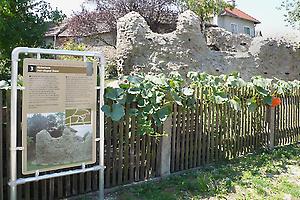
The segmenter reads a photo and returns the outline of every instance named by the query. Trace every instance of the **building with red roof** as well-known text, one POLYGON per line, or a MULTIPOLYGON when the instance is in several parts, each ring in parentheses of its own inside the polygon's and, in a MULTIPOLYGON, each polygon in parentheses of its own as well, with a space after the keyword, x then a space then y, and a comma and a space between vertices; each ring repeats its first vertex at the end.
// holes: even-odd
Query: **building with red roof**
POLYGON ((255 37, 256 33, 255 29, 257 24, 260 24, 261 22, 255 18, 235 7, 236 8, 226 8, 220 15, 215 18, 213 23, 218 26, 227 30, 228 31, 232 32, 234 34, 246 34, 252 37, 255 37))

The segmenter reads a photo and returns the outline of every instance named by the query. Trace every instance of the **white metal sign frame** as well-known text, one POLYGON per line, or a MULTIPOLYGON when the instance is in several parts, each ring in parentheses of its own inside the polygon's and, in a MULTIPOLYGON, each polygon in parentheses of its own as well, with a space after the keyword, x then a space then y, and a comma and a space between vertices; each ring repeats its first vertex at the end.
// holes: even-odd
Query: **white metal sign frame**
POLYGON ((10 179, 9 183, 10 189, 10 200, 17 200, 17 185, 58 177, 76 174, 89 172, 94 171, 99 171, 99 199, 104 199, 104 132, 104 114, 100 109, 104 104, 104 85, 105 63, 105 59, 104 55, 100 52, 93 52, 85 51, 87 52, 78 51, 62 50, 46 49, 34 48, 22 47, 18 47, 13 50, 12 55, 11 87, 11 122, 10 129, 11 127, 10 144, 10 179), (100 89, 100 95, 99 104, 100 114, 99 121, 100 137, 96 138, 96 142, 99 142, 99 165, 95 165, 94 167, 86 168, 84 164, 83 164, 81 169, 65 171, 62 172, 49 174, 45 175, 41 175, 37 172, 34 177, 22 178, 17 178, 17 151, 21 151, 25 148, 17 146, 17 91, 18 65, 21 54, 35 54, 37 59, 41 59, 41 55, 60 55, 77 56, 81 56, 85 62, 89 56, 99 60, 98 65, 100 80, 100 86, 94 89, 100 89))

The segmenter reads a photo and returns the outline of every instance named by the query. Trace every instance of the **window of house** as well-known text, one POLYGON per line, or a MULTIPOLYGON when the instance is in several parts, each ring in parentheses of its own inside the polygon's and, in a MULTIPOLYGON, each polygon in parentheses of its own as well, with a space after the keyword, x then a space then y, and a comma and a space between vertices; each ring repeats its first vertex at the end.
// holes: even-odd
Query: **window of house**
POLYGON ((231 27, 231 32, 235 34, 239 33, 238 32, 238 28, 237 24, 233 24, 232 22, 231 27))
POLYGON ((251 35, 251 31, 250 27, 244 27, 244 33, 248 35, 251 35))

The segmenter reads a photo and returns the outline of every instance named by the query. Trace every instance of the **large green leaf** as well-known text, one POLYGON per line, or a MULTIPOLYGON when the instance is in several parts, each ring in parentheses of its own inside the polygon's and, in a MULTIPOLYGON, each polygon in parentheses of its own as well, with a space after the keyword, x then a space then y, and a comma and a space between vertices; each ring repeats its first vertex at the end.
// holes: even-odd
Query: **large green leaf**
POLYGON ((172 90, 171 95, 176 104, 178 104, 180 106, 184 105, 182 103, 181 97, 175 92, 173 91, 172 90))
POLYGON ((131 94, 135 95, 140 93, 141 91, 141 89, 139 88, 130 88, 128 91, 129 94, 131 94))
POLYGON ((116 100, 123 94, 124 90, 120 88, 116 88, 108 87, 107 89, 106 87, 105 96, 107 99, 116 100))
POLYGON ((255 112, 258 106, 255 98, 252 98, 247 100, 247 105, 250 112, 255 112))
POLYGON ((235 87, 239 86, 239 83, 236 77, 232 76, 229 76, 227 80, 227 81, 226 85, 235 87))
POLYGON ((122 95, 115 101, 118 103, 124 105, 127 101, 127 95, 122 95))
POLYGON ((170 73, 169 76, 171 79, 176 79, 177 80, 182 79, 182 78, 179 72, 175 71, 174 71, 170 73))
POLYGON ((222 91, 218 91, 220 92, 216 92, 214 96, 214 99, 217 104, 222 104, 226 102, 227 100, 228 102, 228 98, 226 93, 222 91))
POLYGON ((113 104, 112 107, 112 111, 110 115, 110 117, 111 117, 113 121, 118 121, 125 115, 125 111, 123 106, 120 104, 113 104))
POLYGON ((103 105, 101 109, 105 114, 106 116, 110 117, 111 115, 111 107, 107 105, 103 105))
POLYGON ((107 105, 102 106, 101 110, 104 112, 106 116, 111 117, 112 120, 114 121, 118 121, 125 115, 125 111, 123 106, 120 104, 113 104, 112 107, 111 107, 107 105))
POLYGON ((143 98, 151 98, 153 96, 153 92, 151 90, 143 89, 141 92, 142 99, 143 98))
POLYGON ((130 87, 131 86, 127 83, 122 83, 118 86, 122 89, 129 89, 130 87))
POLYGON ((231 73, 230 76, 234 77, 236 79, 240 77, 240 73, 237 71, 235 71, 231 73))
POLYGON ((163 100, 165 96, 165 93, 158 91, 156 91, 155 100, 156 104, 160 104, 163 103, 163 100))
POLYGON ((137 103, 138 103, 138 107, 145 107, 148 103, 149 102, 144 99, 139 99, 137 103))
POLYGON ((252 82, 255 86, 260 87, 265 89, 271 86, 272 80, 273 79, 265 79, 259 76, 255 77, 253 77, 252 80, 252 82))
POLYGON ((256 88, 257 92, 263 96, 267 96, 269 93, 267 90, 262 87, 258 86, 254 87, 256 88))
POLYGON ((153 83, 157 85, 166 85, 166 81, 164 76, 163 75, 159 76, 152 76, 148 75, 145 77, 148 81, 149 80, 153 83))
POLYGON ((201 81, 205 81, 207 79, 208 75, 206 72, 203 72, 199 74, 199 80, 201 81))
POLYGON ((272 104, 272 96, 268 95, 266 97, 265 96, 263 100, 264 104, 269 105, 271 106, 272 104))
POLYGON ((160 120, 161 122, 162 120, 162 122, 166 120, 171 113, 171 109, 170 106, 165 106, 163 107, 159 110, 157 111, 157 115, 160 120))
POLYGON ((134 76, 128 76, 127 79, 130 83, 134 84, 138 84, 142 82, 142 79, 140 77, 134 76))
POLYGON ((157 109, 151 105, 153 104, 149 104, 145 106, 143 110, 144 114, 150 115, 153 114, 154 110, 155 109, 157 109))
POLYGON ((235 96, 234 98, 229 100, 231 106, 234 110, 239 111, 241 110, 241 103, 238 97, 235 96))
POLYGON ((131 116, 137 116, 139 111, 137 111, 139 110, 135 108, 131 108, 128 110, 128 114, 131 116))
POLYGON ((188 72, 187 77, 194 81, 196 81, 198 77, 198 72, 195 72, 191 71, 193 72, 188 72))
POLYGON ((192 96, 194 94, 194 90, 190 88, 186 87, 182 89, 183 94, 186 96, 192 96))

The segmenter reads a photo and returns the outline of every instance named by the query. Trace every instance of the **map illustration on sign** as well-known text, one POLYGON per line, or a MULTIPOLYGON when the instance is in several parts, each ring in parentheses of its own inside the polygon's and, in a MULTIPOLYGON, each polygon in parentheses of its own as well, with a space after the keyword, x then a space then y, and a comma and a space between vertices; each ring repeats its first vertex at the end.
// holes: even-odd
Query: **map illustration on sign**
POLYGON ((47 171, 70 167, 79 166, 83 164, 90 164, 95 163, 96 159, 95 136, 96 128, 96 64, 79 61, 45 60, 25 59, 23 72, 25 89, 23 95, 23 125, 22 130, 24 151, 22 156, 23 160, 23 174, 35 173, 37 171, 47 171))

